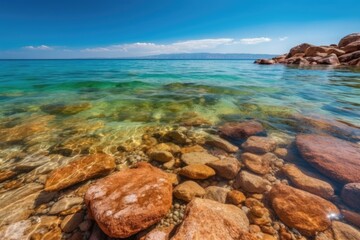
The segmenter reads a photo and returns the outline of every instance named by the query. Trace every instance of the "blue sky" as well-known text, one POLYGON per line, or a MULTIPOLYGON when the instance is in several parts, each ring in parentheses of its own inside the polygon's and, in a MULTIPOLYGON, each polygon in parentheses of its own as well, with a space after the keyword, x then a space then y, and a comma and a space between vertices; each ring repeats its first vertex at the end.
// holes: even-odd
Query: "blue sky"
POLYGON ((0 58, 67 58, 100 57, 129 57, 168 53, 189 52, 252 53, 263 53, 278 54, 286 52, 294 45, 304 42, 308 42, 319 45, 337 43, 341 37, 353 32, 360 32, 360 0, 344 0, 340 1, 324 0, 283 1, 273 0, 252 1, 228 0, 93 0, 0 0, 0 58))

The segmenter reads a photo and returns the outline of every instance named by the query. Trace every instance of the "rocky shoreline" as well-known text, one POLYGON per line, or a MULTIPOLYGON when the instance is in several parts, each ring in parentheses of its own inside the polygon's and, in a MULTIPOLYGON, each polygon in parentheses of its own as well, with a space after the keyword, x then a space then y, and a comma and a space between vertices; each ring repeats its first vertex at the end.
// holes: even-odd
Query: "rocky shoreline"
POLYGON ((131 144, 117 147, 120 154, 112 154, 104 152, 82 154, 72 159, 57 153, 48 154, 45 165, 34 162, 23 163, 1 171, 0 222, 0 239, 92 239, 139 239, 143 240, 190 239, 288 240, 303 239, 329 240, 360 239, 360 181, 359 177, 360 167, 360 129, 346 124, 296 115, 297 123, 307 129, 313 128, 311 133, 300 130, 295 138, 286 140, 268 134, 268 130, 258 121, 229 122, 205 131, 196 127, 154 128, 145 133, 140 144, 131 144), (26 172, 21 179, 19 172, 26 172))
POLYGON ((340 65, 360 67, 360 33, 354 33, 346 36, 341 39, 338 44, 332 44, 328 46, 317 46, 307 43, 303 43, 290 49, 289 53, 275 57, 271 59, 259 59, 254 62, 260 64, 266 64, 266 65, 279 63, 280 64, 291 64, 303 66, 316 65, 329 65, 336 66, 340 65))

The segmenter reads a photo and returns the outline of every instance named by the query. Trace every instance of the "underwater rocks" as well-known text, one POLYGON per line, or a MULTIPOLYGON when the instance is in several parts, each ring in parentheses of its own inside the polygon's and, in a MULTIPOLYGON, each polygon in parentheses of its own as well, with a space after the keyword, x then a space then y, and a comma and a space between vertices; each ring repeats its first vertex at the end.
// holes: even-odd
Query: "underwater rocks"
POLYGON ((184 163, 188 165, 197 164, 205 164, 219 160, 219 158, 205 152, 192 152, 188 153, 182 154, 181 159, 184 163))
POLYGON ((63 167, 56 169, 50 173, 48 178, 45 184, 45 191, 57 191, 68 187, 80 182, 99 176, 108 174, 115 169, 115 160, 112 156, 105 154, 99 154, 101 153, 80 157, 67 165, 63 167))
POLYGON ((241 145, 244 151, 254 153, 263 154, 269 152, 271 152, 275 150, 277 146, 277 142, 273 139, 266 137, 252 136, 248 138, 246 142, 241 145))
POLYGON ((331 219, 337 217, 339 213, 337 207, 330 202, 322 198, 307 192, 282 184, 273 185, 269 195, 272 206, 278 216, 287 226, 295 228, 301 233, 307 236, 315 235, 316 232, 320 232, 326 230, 331 224, 331 219))
POLYGON ((303 158, 323 174, 336 181, 343 183, 360 182, 360 146, 354 143, 336 138, 331 136, 327 136, 311 134, 305 134, 296 136, 296 144, 299 151, 303 158))
POLYGON ((206 179, 210 177, 215 175, 216 173, 213 169, 203 164, 192 164, 182 168, 179 172, 179 174, 185 177, 192 179, 206 179))
POLYGON ((232 157, 228 157, 221 160, 216 161, 208 163, 207 164, 207 165, 215 170, 217 175, 218 175, 226 179, 234 179, 239 171, 241 166, 239 161, 236 158, 232 157))
POLYGON ((244 212, 239 208, 233 205, 219 203, 215 201, 204 199, 196 198, 187 205, 184 221, 181 224, 172 239, 177 240, 190 239, 188 240, 203 239, 216 239, 231 240, 235 239, 250 240, 257 239, 248 233, 249 231, 249 222, 244 212))
POLYGON ((268 190, 269 190, 270 186, 271 185, 269 181, 259 176, 246 171, 241 171, 236 177, 234 185, 236 188, 240 188, 243 189, 248 192, 253 193, 263 193, 268 190))
POLYGON ((254 135, 256 135, 260 134, 264 132, 264 129, 261 123, 254 121, 247 121, 243 122, 230 122, 226 123, 219 127, 219 132, 220 136, 227 138, 238 140, 244 139, 254 135))
POLYGON ((330 199, 334 194, 334 188, 328 183, 319 179, 309 176, 304 173, 298 168, 295 165, 291 164, 286 164, 282 169, 285 174, 296 187, 306 191, 322 197, 326 199, 330 199))
POLYGON ((91 215, 106 234, 111 237, 122 238, 128 237, 160 221, 166 214, 171 207, 172 199, 172 185, 169 181, 165 173, 147 163, 139 163, 136 168, 124 170, 99 180, 88 189, 85 196, 85 202, 91 215))
POLYGON ((266 174, 270 172, 270 158, 268 157, 270 153, 262 155, 258 155, 246 152, 247 153, 243 153, 241 157, 242 161, 246 167, 248 169, 255 173, 262 175, 266 174))
POLYGON ((337 221, 333 221, 332 226, 332 230, 334 235, 334 239, 337 240, 356 240, 360 239, 360 231, 353 227, 347 224, 337 221))
POLYGON ((234 153, 238 151, 240 149, 236 146, 235 146, 229 142, 217 136, 212 135, 208 135, 205 142, 207 145, 219 148, 225 151, 230 153, 234 153))
POLYGON ((306 43, 301 44, 290 49, 289 53, 285 55, 278 56, 271 59, 258 59, 253 63, 262 64, 273 64, 277 63, 286 64, 296 64, 301 66, 321 64, 319 65, 330 65, 334 66, 342 64, 340 65, 360 66, 360 33, 354 33, 349 35, 348 35, 341 39, 338 45, 334 44, 327 46, 316 46, 306 43))
POLYGON ((205 189, 200 186, 200 185, 193 181, 186 181, 180 184, 175 187, 173 193, 176 198, 182 200, 186 202, 189 202, 196 197, 200 197, 204 196, 206 192, 205 189))
POLYGON ((354 208, 358 210, 360 210, 360 183, 347 183, 343 188, 341 192, 341 197, 344 202, 349 206, 354 208))
POLYGON ((54 104, 51 104, 45 105, 41 107, 41 110, 47 113, 51 114, 70 115, 78 113, 82 111, 84 111, 91 108, 92 107, 90 103, 85 103, 71 104, 58 103, 54 104))

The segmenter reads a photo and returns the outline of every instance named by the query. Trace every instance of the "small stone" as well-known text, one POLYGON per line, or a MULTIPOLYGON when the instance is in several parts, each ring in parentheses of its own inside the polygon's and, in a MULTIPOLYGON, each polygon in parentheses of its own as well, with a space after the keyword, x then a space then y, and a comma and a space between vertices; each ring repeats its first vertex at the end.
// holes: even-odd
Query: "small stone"
POLYGON ((184 201, 189 202, 194 198, 197 197, 201 197, 205 195, 206 191, 200 185, 193 181, 186 181, 182 183, 175 187, 173 193, 175 197, 179 199, 184 201))
POLYGON ((179 172, 179 174, 188 178, 193 179, 206 179, 210 177, 215 175, 216 173, 213 169, 205 165, 201 164, 193 164, 182 168, 179 172))
POLYGON ((49 214, 50 214, 54 215, 59 213, 70 209, 75 206, 83 203, 83 198, 79 197, 64 197, 55 203, 51 208, 49 212, 49 214))
POLYGON ((208 145, 219 148, 225 151, 230 153, 234 153, 238 151, 238 147, 223 139, 217 136, 212 135, 208 135, 205 143, 208 145))
POLYGON ((344 202, 349 206, 358 210, 360 210, 360 183, 347 183, 343 188, 341 192, 341 197, 344 202))
POLYGON ((173 169, 176 163, 176 160, 174 159, 171 160, 163 164, 163 167, 166 169, 173 169))
POLYGON ((253 193, 262 193, 268 190, 268 188, 271 184, 270 182, 257 175, 251 173, 246 171, 241 171, 237 176, 235 180, 234 186, 237 188, 241 188, 248 192, 253 193))
POLYGON ((262 175, 269 173, 270 169, 270 163, 268 160, 268 158, 264 157, 263 156, 250 153, 243 153, 241 157, 242 160, 245 166, 250 170, 255 173, 262 175))
POLYGON ((264 129, 260 122, 253 121, 247 121, 243 122, 232 122, 226 123, 223 125, 219 127, 219 129, 220 135, 228 138, 240 140, 251 136, 254 135, 260 134, 264 132, 264 129))
POLYGON ((219 160, 219 158, 205 152, 189 152, 191 153, 186 153, 181 156, 181 160, 186 164, 188 165, 197 164, 205 164, 219 160))
POLYGON ((79 212, 71 215, 67 215, 63 220, 60 225, 60 226, 63 231, 68 233, 71 232, 77 228, 82 221, 83 219, 83 214, 79 212))
POLYGON ((252 233, 257 233, 261 232, 261 230, 259 226, 251 224, 249 227, 249 232, 252 233))
POLYGON ((245 195, 241 192, 236 190, 233 190, 229 191, 227 195, 227 199, 226 202, 231 204, 238 205, 244 202, 246 199, 245 195))
POLYGON ((240 170, 240 163, 236 158, 230 157, 225 158, 225 159, 207 163, 207 165, 215 170, 217 174, 218 175, 222 177, 230 180, 235 178, 237 174, 240 170))
POLYGON ((167 138, 171 139, 174 143, 179 144, 181 145, 186 144, 191 142, 184 133, 177 130, 173 130, 175 131, 171 131, 167 133, 166 133, 164 137, 167 138))
POLYGON ((227 195, 230 190, 225 188, 214 186, 210 186, 205 189, 206 190, 206 194, 204 196, 205 199, 210 199, 221 203, 225 203, 227 198, 227 195))
POLYGON ((244 150, 244 151, 261 154, 274 151, 276 149, 277 145, 276 141, 270 138, 266 137, 252 136, 253 137, 249 137, 246 142, 241 145, 244 150))
POLYGON ((150 157, 151 159, 159 162, 164 163, 168 162, 174 159, 174 158, 171 152, 165 151, 152 151, 150 155, 150 157))
POLYGON ((181 148, 181 152, 182 154, 194 152, 206 152, 206 149, 199 145, 192 145, 194 146, 189 146, 181 148))
POLYGON ((173 173, 167 173, 168 177, 168 180, 174 185, 178 185, 180 181, 180 178, 177 174, 173 173))

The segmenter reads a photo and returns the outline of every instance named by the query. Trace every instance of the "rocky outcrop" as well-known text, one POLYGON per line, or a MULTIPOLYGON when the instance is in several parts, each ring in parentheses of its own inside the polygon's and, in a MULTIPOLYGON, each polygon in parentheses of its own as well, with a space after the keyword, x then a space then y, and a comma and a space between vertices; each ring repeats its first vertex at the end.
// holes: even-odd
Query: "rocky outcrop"
POLYGON ((360 182, 360 146, 357 144, 330 136, 310 134, 304 134, 296 136, 296 144, 299 151, 303 158, 323 174, 336 181, 343 183, 360 182))
POLYGON ((186 209, 184 221, 183 221, 172 239, 175 240, 181 240, 185 239, 189 240, 204 239, 216 239, 231 240, 235 239, 248 240, 253 240, 257 239, 249 234, 249 222, 244 212, 239 208, 233 205, 219 203, 211 200, 196 198, 190 202, 186 209))
POLYGON ((282 184, 274 185, 270 192, 270 201, 278 217, 288 226, 296 229, 301 233, 307 236, 315 235, 316 232, 320 232, 326 230, 331 224, 331 218, 339 214, 337 207, 330 202, 322 198, 307 192, 282 184))
POLYGON ((286 64, 293 64, 302 66, 319 64, 322 65, 333 65, 331 66, 343 65, 360 66, 360 57, 359 53, 360 47, 360 33, 354 33, 349 35, 348 35, 341 39, 338 45, 334 44, 327 46, 316 46, 306 43, 301 44, 290 49, 289 53, 285 55, 278 56, 271 59, 259 59, 254 62, 260 64, 273 64, 277 63, 286 64))
POLYGON ((53 170, 50 174, 45 184, 45 191, 57 191, 68 187, 80 182, 99 176, 109 174, 115 167, 115 160, 112 156, 105 154, 93 154, 88 156, 80 157, 67 165, 63 167, 53 170))
POLYGON ((167 178, 167 174, 147 163, 139 163, 136 168, 124 170, 99 180, 88 189, 85 196, 85 202, 91 215, 95 220, 99 226, 108 236, 118 238, 126 238, 160 221, 167 213, 171 206, 172 200, 172 185, 167 178))

